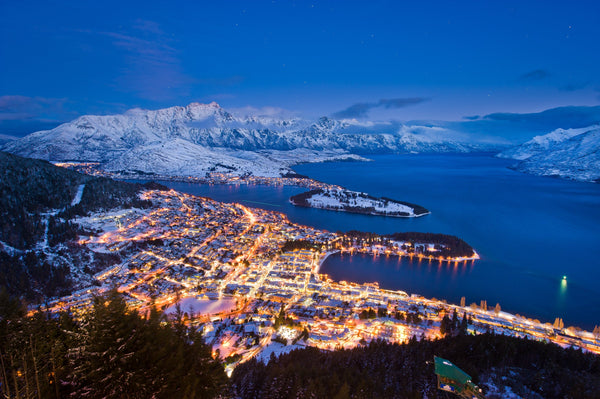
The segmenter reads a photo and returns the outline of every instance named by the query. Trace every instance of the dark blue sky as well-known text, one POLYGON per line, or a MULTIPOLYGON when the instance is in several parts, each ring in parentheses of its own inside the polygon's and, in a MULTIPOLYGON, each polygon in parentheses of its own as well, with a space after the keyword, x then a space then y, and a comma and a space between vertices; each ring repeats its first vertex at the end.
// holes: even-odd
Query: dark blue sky
POLYGON ((482 1, 459 2, 445 1, 210 1, 185 2, 77 1, 0 1, 0 125, 11 134, 11 126, 27 129, 34 125, 68 120, 83 113, 112 113, 135 107, 154 108, 215 100, 226 107, 278 107, 308 116, 333 114, 374 118, 459 120, 464 116, 503 112, 534 112, 563 105, 598 105, 600 93, 600 1, 482 1))

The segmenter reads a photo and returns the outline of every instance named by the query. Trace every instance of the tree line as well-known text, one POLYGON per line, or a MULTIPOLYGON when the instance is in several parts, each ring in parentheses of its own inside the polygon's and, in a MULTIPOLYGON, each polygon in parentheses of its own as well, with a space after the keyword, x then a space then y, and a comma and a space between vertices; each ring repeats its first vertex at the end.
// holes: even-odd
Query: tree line
MULTIPOLYGON (((52 314, 39 311, 28 317, 20 301, 9 296, 5 290, 0 289, 0 393, 6 398, 54 398, 77 397, 100 398, 209 398, 224 397, 247 398, 422 398, 450 398, 447 394, 437 390, 432 360, 434 355, 449 359, 472 377, 475 383, 485 388, 485 381, 508 386, 521 397, 568 398, 597 398, 600 391, 600 356, 548 343, 488 333, 476 336, 457 333, 436 341, 412 338, 406 344, 391 344, 381 341, 372 341, 351 349, 329 352, 310 347, 271 358, 267 365, 254 359, 237 366, 230 380, 226 378, 221 360, 213 359, 210 347, 204 344, 197 330, 186 327, 182 310, 170 318, 154 308, 143 315, 129 308, 116 289, 94 299, 90 311, 82 320, 76 321, 68 313, 52 314)), ((451 329, 462 329, 459 316, 453 315, 447 322, 451 329)), ((279 317, 285 325, 285 312, 280 312, 279 317)), ((378 309, 377 316, 384 316, 383 311, 378 309)), ((373 317, 374 309, 366 317, 373 317)), ((302 338, 309 334, 304 329, 302 338)))
POLYGON ((410 339, 407 344, 391 344, 381 341, 373 341, 369 344, 351 349, 328 352, 313 348, 292 351, 277 358, 272 357, 267 365, 254 359, 242 364, 235 369, 231 379, 232 390, 236 398, 398 398, 452 398, 450 394, 437 390, 433 361, 434 355, 450 360, 474 378, 474 382, 485 389, 482 382, 493 381, 496 386, 508 386, 521 397, 540 398, 597 398, 600 387, 600 356, 571 349, 565 349, 553 344, 493 334, 483 334, 478 336, 458 335, 434 341, 410 339))
POLYGON ((181 310, 172 320, 154 308, 143 316, 129 308, 120 294, 114 290, 94 299, 90 313, 77 322, 67 313, 55 315, 39 311, 32 316, 25 316, 25 311, 20 302, 8 296, 5 290, 0 290, 0 392, 7 398, 56 398, 75 397, 98 398, 210 398, 227 394, 227 381, 222 364, 213 359, 210 348, 204 344, 198 332, 183 325, 181 310))
POLYGON ((470 245, 460 238, 455 236, 437 233, 409 232, 397 232, 392 234, 380 235, 376 233, 352 230, 344 233, 338 232, 335 234, 342 235, 342 244, 350 244, 354 241, 363 241, 368 244, 375 244, 388 245, 393 241, 406 242, 412 244, 405 249, 410 253, 415 251, 415 243, 434 244, 434 251, 421 247, 417 249, 418 253, 428 256, 437 257, 442 256, 443 258, 452 257, 470 257, 474 255, 474 250, 470 245))
POLYGON ((72 218, 103 210, 137 207, 144 208, 151 206, 151 202, 138 198, 142 189, 166 189, 155 183, 142 185, 83 175, 77 172, 55 166, 45 161, 20 157, 0 151, 0 285, 6 288, 11 295, 17 295, 29 300, 40 300, 45 297, 68 294, 72 286, 69 261, 85 264, 84 268, 91 274, 108 265, 110 260, 100 254, 92 254, 90 250, 76 243, 77 236, 94 234, 72 222, 72 218), (80 202, 72 207, 71 204, 80 184, 85 184, 80 202), (49 248, 39 248, 38 244, 46 239, 49 248), (54 215, 44 214, 51 211, 59 211, 54 215), (3 244, 13 248, 5 248, 3 244))

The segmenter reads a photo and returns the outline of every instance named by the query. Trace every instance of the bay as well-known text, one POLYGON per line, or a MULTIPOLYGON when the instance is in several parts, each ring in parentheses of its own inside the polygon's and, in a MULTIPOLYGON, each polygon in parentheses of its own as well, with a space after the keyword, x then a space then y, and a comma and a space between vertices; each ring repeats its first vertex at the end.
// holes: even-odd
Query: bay
POLYGON ((359 282, 377 281, 382 288, 396 289, 429 297, 443 298, 457 304, 464 295, 468 304, 485 299, 491 307, 500 302, 503 310, 551 322, 557 317, 562 317, 566 324, 592 329, 600 320, 600 185, 520 174, 507 168, 513 161, 494 158, 491 154, 413 154, 371 156, 372 162, 340 162, 298 165, 294 170, 315 179, 378 196, 384 196, 425 206, 433 214, 411 219, 371 216, 294 207, 288 200, 291 195, 304 191, 303 188, 235 185, 199 185, 171 182, 162 183, 184 192, 286 213, 293 222, 331 231, 361 230, 382 233, 413 231, 444 233, 459 236, 473 246, 482 258, 472 264, 442 265, 385 257, 335 255, 326 260, 320 271, 334 279, 359 282))

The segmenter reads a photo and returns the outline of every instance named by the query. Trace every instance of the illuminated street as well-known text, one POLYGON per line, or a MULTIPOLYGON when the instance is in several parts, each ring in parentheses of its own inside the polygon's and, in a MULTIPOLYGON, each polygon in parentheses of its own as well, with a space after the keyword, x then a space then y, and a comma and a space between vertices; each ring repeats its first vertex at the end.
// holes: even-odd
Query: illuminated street
MULTIPOLYGON (((474 334, 490 331, 558 343, 563 346, 576 346, 600 354, 599 337, 575 328, 554 328, 551 324, 536 322, 525 318, 472 306, 462 307, 401 292, 380 289, 376 283, 360 284, 333 281, 319 273, 320 264, 328 255, 337 251, 371 253, 375 256, 405 256, 402 242, 372 242, 354 241, 350 247, 340 247, 340 237, 335 234, 293 224, 282 213, 250 208, 237 204, 228 204, 171 191, 144 191, 143 196, 155 205, 149 210, 122 211, 78 219, 81 226, 104 231, 96 236, 81 237, 80 243, 98 252, 117 252, 127 255, 122 262, 96 275, 97 287, 87 288, 50 303, 53 311, 70 309, 76 316, 88 310, 93 295, 115 287, 125 295, 130 305, 144 313, 153 305, 165 309, 186 298, 217 302, 228 299, 236 305, 214 312, 182 308, 186 322, 201 329, 208 344, 212 345, 214 355, 226 359, 228 373, 237 364, 257 355, 271 345, 315 346, 323 349, 350 348, 377 339, 402 343, 413 337, 434 339, 441 337, 440 324, 443 317, 457 311, 460 318, 469 313, 472 321, 467 330, 474 334), (310 243, 314 248, 281 252, 285 242, 310 243)), ((468 259, 443 259, 429 258, 429 262, 464 262, 468 259)))

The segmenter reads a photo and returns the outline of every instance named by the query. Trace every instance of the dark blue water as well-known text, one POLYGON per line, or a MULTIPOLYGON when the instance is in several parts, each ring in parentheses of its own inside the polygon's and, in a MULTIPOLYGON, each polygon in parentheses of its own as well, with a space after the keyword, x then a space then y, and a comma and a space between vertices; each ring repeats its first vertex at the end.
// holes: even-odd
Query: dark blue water
POLYGON ((291 221, 333 231, 351 229, 384 233, 399 231, 427 231, 457 235, 471 244, 483 258, 472 265, 442 265, 392 258, 364 256, 331 256, 321 270, 335 279, 360 282, 378 281, 383 288, 397 289, 430 297, 443 298, 456 303, 465 295, 468 304, 485 298, 492 307, 498 301, 503 309, 547 321, 561 316, 567 325, 577 325, 591 330, 600 320, 600 185, 531 176, 509 170, 510 161, 493 158, 489 155, 420 154, 379 156, 371 157, 375 162, 363 163, 343 162, 299 165, 294 170, 316 179, 379 196, 384 196, 420 204, 431 210, 431 215, 415 219, 386 218, 293 207, 288 201, 290 195, 303 191, 299 188, 252 186, 201 186, 182 183, 167 183, 173 188, 223 201, 238 201, 244 204, 287 213, 291 221), (562 275, 568 275, 567 284, 562 283, 562 275))

